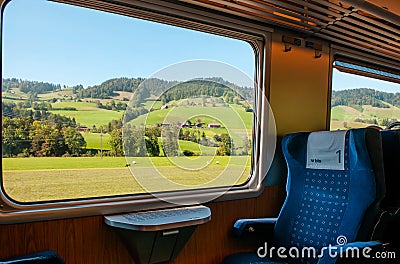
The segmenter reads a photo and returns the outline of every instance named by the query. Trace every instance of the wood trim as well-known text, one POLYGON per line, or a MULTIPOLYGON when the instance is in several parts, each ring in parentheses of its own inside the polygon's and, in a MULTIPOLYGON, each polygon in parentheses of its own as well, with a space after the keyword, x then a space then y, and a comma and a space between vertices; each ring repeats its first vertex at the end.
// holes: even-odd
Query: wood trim
MULTIPOLYGON (((122 242, 112 228, 105 224, 102 216, 89 217, 40 222, 8 225, 0 225, 0 259, 2 259, 49 249, 56 251, 67 263, 108 264, 130 264, 134 262, 122 242)), ((212 220, 208 223, 199 226, 173 264, 196 263, 220 263, 225 256, 239 251, 254 251, 263 242, 252 240, 244 240, 233 237, 231 230, 233 223, 239 218, 276 217, 285 197, 285 190, 283 186, 267 187, 262 195, 255 198, 232 201, 218 202, 207 204, 212 210, 212 220)))

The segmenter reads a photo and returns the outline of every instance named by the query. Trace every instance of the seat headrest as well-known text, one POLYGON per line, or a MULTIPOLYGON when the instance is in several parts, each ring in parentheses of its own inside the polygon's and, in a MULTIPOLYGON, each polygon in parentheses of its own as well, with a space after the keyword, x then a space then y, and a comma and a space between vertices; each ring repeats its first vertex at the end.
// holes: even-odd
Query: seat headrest
POLYGON ((340 170, 345 170, 345 143, 346 135, 347 131, 322 131, 320 132, 316 132, 310 133, 308 138, 307 145, 307 161, 306 168, 313 169, 340 170))

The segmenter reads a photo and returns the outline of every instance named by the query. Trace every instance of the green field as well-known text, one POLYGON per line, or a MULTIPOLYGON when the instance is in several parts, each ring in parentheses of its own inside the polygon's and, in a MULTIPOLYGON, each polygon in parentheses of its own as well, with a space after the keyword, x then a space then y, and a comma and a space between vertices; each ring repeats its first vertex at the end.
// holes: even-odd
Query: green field
MULTIPOLYGON (((3 185, 6 192, 11 198, 21 202, 71 199, 141 193, 146 192, 132 175, 130 170, 124 165, 128 162, 124 157, 86 157, 73 157, 69 158, 13 158, 3 159, 3 185)), ((239 184, 245 182, 250 172, 250 156, 226 157, 211 157, 201 156, 192 158, 184 157, 177 157, 169 159, 165 157, 148 158, 140 157, 134 158, 136 164, 132 164, 130 168, 138 180, 146 183, 146 190, 154 192, 182 189, 205 188, 231 184, 233 182, 239 184), (186 169, 178 166, 184 164, 186 169), (155 174, 154 165, 157 169, 155 174)))
POLYGON ((88 149, 100 149, 100 141, 102 144, 102 149, 105 150, 111 150, 111 146, 109 144, 110 135, 109 134, 105 134, 95 133, 84 132, 82 134, 87 144, 86 147, 88 149))
POLYGON ((72 88, 65 88, 63 89, 55 92, 49 93, 39 94, 38 97, 41 100, 47 100, 55 98, 65 99, 66 97, 68 98, 75 97, 75 95, 73 93, 72 88))
POLYGON ((20 100, 26 100, 28 98, 26 93, 21 92, 20 89, 14 88, 9 91, 11 92, 2 92, 2 97, 7 97, 11 99, 20 100))
POLYGON ((385 119, 395 119, 400 120, 400 108, 387 104, 391 107, 389 108, 383 108, 373 107, 370 105, 365 105, 361 106, 362 111, 348 106, 341 106, 343 105, 333 107, 331 111, 331 130, 341 129, 358 128, 366 127, 370 125, 377 125, 370 121, 376 119, 377 123, 382 126, 382 121, 385 119), (364 122, 357 121, 355 119, 364 120, 364 122))
POLYGON ((361 112, 360 111, 348 106, 336 106, 332 108, 331 113, 331 118, 332 120, 343 121, 352 121, 356 118, 361 118, 366 116, 361 112))
POLYGON ((124 167, 126 163, 125 157, 102 157, 104 158, 96 157, 72 157, 68 158, 60 157, 44 157, 42 158, 3 158, 3 170, 9 170, 13 171, 20 170, 52 170, 75 169, 98 168, 113 168, 124 167))
POLYGON ((211 156, 215 155, 217 147, 210 147, 201 145, 194 142, 183 140, 179 140, 178 142, 180 150, 182 151, 185 150, 189 150, 193 152, 197 155, 202 155, 211 156))
POLYGON ((140 125, 145 124, 150 125, 154 125, 163 123, 169 120, 168 113, 169 115, 173 108, 173 117, 179 118, 181 115, 183 120, 175 120, 182 122, 188 119, 185 119, 186 116, 190 119, 195 119, 200 118, 204 122, 210 122, 208 121, 216 122, 220 121, 225 127, 230 128, 239 128, 244 127, 247 129, 251 129, 252 125, 252 120, 253 114, 249 112, 245 112, 243 108, 239 106, 233 105, 230 107, 213 107, 191 106, 181 106, 153 111, 148 114, 140 116, 130 122, 131 124, 136 125, 140 125), (237 121, 242 118, 243 124, 237 121))
MULTIPOLYGON (((38 101, 43 101, 50 100, 54 98, 63 99, 69 98, 73 98, 75 96, 72 92, 72 88, 65 88, 54 92, 44 93, 42 94, 38 94, 38 101)), ((24 100, 28 99, 28 95, 25 93, 21 92, 19 88, 14 88, 7 92, 2 92, 2 96, 5 97, 18 100, 24 100)))
POLYGON ((63 115, 71 118, 75 118, 76 122, 82 126, 86 126, 90 128, 94 126, 98 127, 102 125, 107 125, 111 121, 120 119, 123 115, 123 111, 119 112, 110 110, 102 109, 98 109, 96 110, 87 110, 73 111, 59 110, 55 110, 49 111, 55 114, 63 115))
POLYGON ((381 108, 373 107, 369 105, 365 105, 364 107, 363 105, 363 113, 367 115, 381 119, 388 118, 395 118, 400 119, 400 108, 392 106, 389 108, 381 108))
POLYGON ((70 108, 72 107, 77 109, 77 111, 89 111, 102 110, 98 108, 96 103, 88 102, 56 102, 58 103, 53 103, 51 104, 53 108, 70 108))
POLYGON ((61 102, 57 103, 53 103, 52 106, 54 108, 60 108, 73 107, 77 109, 77 111, 61 110, 55 110, 49 111, 55 114, 63 115, 71 118, 75 118, 76 122, 82 126, 86 126, 90 128, 94 126, 98 127, 102 125, 107 125, 110 121, 119 119, 123 116, 123 112, 121 110, 120 112, 98 108, 96 103, 82 102, 61 102))
POLYGON ((162 104, 162 102, 160 101, 148 100, 147 99, 143 105, 144 107, 145 108, 149 110, 152 109, 159 110, 161 108, 162 104))

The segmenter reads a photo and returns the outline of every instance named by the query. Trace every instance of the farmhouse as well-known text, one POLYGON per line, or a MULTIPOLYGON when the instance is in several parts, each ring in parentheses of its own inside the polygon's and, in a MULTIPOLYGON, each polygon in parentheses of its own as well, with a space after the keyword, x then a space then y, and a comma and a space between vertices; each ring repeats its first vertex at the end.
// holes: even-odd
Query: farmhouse
POLYGON ((220 128, 221 126, 221 124, 217 123, 209 123, 208 126, 208 128, 220 128))
POLYGON ((186 121, 183 123, 181 127, 184 128, 188 128, 192 127, 192 123, 188 120, 189 121, 186 121))
POLYGON ((79 132, 85 132, 90 131, 90 128, 86 126, 79 126, 78 129, 79 132))

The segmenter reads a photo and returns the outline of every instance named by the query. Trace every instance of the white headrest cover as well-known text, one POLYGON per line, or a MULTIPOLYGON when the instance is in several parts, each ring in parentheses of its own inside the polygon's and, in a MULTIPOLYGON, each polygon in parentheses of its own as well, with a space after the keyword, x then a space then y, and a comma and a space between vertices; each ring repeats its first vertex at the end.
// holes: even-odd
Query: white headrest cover
POLYGON ((346 131, 323 131, 321 132, 314 132, 309 134, 307 145, 307 161, 306 168, 315 169, 342 170, 345 170, 344 161, 345 147, 345 143, 346 131))

